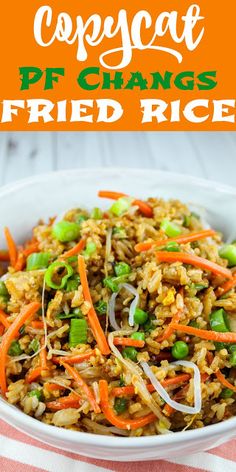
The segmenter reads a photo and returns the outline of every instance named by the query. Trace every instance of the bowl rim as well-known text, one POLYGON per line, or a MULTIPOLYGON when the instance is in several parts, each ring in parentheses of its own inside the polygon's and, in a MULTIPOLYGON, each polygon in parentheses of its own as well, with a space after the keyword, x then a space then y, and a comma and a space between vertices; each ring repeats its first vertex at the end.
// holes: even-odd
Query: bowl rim
MULTIPOLYGON (((40 440, 47 443, 51 440, 59 440, 68 443, 76 443, 84 445, 88 444, 96 446, 102 446, 108 449, 112 447, 117 448, 128 449, 132 447, 144 447, 150 449, 155 446, 160 447, 170 443, 174 446, 183 443, 187 444, 189 442, 207 439, 208 438, 223 437, 225 433, 231 432, 231 438, 236 437, 236 417, 231 418, 222 422, 216 424, 193 430, 175 432, 163 435, 159 435, 136 437, 114 437, 103 435, 65 429, 43 423, 36 419, 27 415, 16 407, 9 404, 1 398, 0 401, 0 414, 4 411, 4 415, 1 415, 2 419, 25 434, 31 435, 38 439, 40 434, 40 440), (44 433, 44 438, 41 437, 44 433)), ((226 440, 231 439, 227 434, 226 440)))
POLYGON ((105 168, 97 167, 92 168, 86 167, 78 168, 52 171, 31 176, 23 179, 19 179, 4 185, 0 187, 0 198, 8 193, 15 192, 16 189, 19 189, 31 184, 39 182, 43 180, 49 180, 58 176, 73 177, 77 174, 89 173, 96 174, 101 172, 108 175, 117 172, 123 172, 133 174, 148 174, 151 172, 160 177, 165 177, 186 182, 186 179, 194 185, 215 190, 217 186, 217 192, 225 193, 231 195, 236 195, 236 187, 214 180, 207 180, 206 178, 198 177, 185 173, 170 172, 165 170, 145 168, 119 167, 109 167, 105 168))
MULTIPOLYGON (((38 420, 27 415, 16 407, 8 403, 0 396, 0 414, 2 419, 26 434, 31 435, 47 443, 51 440, 61 440, 69 444, 71 442, 86 445, 102 446, 108 449, 112 447, 115 448, 129 449, 131 447, 144 447, 150 449, 156 446, 160 447, 168 444, 171 435, 171 445, 175 446, 179 444, 216 437, 217 436, 222 437, 226 433, 231 433, 232 438, 236 429, 236 417, 231 418, 222 422, 213 425, 209 425, 199 429, 177 432, 164 435, 158 435, 142 437, 114 437, 84 432, 79 432, 65 429, 43 423, 38 420), (41 438, 42 434, 45 434, 45 439, 41 438)), ((232 196, 236 196, 236 188, 219 182, 184 174, 154 169, 111 167, 103 169, 100 167, 95 168, 87 168, 62 170, 39 174, 23 179, 18 180, 3 186, 0 189, 0 199, 5 196, 31 184, 38 183, 59 177, 75 177, 75 173, 79 175, 89 173, 97 174, 97 172, 101 172, 106 176, 115 172, 135 173, 137 174, 142 173, 142 176, 151 172, 162 178, 168 178, 183 182, 187 180, 194 186, 217 190, 219 192, 232 196)), ((226 439, 230 439, 227 435, 226 439)))

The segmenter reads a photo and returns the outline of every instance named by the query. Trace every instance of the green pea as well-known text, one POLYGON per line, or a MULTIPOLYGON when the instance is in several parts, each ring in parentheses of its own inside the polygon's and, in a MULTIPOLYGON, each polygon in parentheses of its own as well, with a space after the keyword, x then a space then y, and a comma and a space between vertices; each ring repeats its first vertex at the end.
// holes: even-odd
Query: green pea
POLYGON ((128 403, 127 399, 122 397, 123 398, 116 398, 114 405, 114 408, 117 414, 119 415, 123 413, 127 410, 128 403))
POLYGON ((129 359, 135 362, 137 360, 137 356, 138 352, 135 348, 128 346, 129 347, 125 347, 122 351, 123 357, 127 359, 129 359))
POLYGON ((148 313, 147 313, 141 309, 136 307, 134 315, 134 320, 136 324, 145 324, 147 322, 148 318, 148 313))
POLYGON ((145 341, 145 334, 142 332, 135 332, 137 333, 133 333, 131 336, 132 339, 138 340, 145 341))
POLYGON ((183 341, 178 341, 174 343, 174 344, 171 351, 172 352, 172 356, 176 359, 183 359, 188 356, 189 350, 188 345, 183 341))
POLYGON ((62 221, 54 225, 52 232, 53 236, 59 241, 64 243, 66 242, 70 242, 78 239, 78 238, 80 234, 80 227, 81 226, 76 223, 71 222, 67 221, 62 221))

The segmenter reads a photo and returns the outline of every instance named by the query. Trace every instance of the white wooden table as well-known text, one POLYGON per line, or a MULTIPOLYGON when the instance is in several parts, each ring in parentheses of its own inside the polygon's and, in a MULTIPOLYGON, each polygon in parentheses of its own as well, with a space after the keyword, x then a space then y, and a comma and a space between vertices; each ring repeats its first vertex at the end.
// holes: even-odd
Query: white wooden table
POLYGON ((125 167, 156 168, 194 175, 220 181, 236 186, 236 132, 202 133, 181 132, 177 133, 152 132, 148 133, 111 132, 107 133, 103 132, 53 133, 31 132, 5 133, 1 132, 0 137, 0 185, 35 174, 62 169, 92 167, 125 167))

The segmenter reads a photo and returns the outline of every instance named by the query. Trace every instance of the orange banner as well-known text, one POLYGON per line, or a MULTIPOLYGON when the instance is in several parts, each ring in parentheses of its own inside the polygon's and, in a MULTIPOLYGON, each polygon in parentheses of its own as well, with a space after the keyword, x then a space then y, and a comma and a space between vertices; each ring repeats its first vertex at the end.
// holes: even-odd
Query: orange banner
POLYGON ((9 1, 1 4, 1 19, 0 40, 2 49, 0 83, 0 130, 95 130, 99 131, 126 130, 160 131, 171 130, 235 130, 236 113, 235 88, 235 30, 236 0, 217 1, 209 0, 188 1, 172 0, 121 1, 109 2, 102 0, 91 2, 57 0, 44 2, 40 0, 16 2, 9 1))

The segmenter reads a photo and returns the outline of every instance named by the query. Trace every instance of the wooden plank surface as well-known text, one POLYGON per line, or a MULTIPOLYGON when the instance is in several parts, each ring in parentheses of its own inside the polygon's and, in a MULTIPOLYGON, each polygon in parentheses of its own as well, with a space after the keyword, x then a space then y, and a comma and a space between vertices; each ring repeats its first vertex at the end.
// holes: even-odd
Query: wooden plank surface
POLYGON ((86 133, 81 132, 75 133, 37 133, 31 132, 19 133, 0 133, 0 185, 36 174, 61 169, 92 167, 122 167, 155 168, 194 175, 235 185, 236 165, 236 133, 221 132, 217 133, 191 133, 181 132, 177 133, 163 132, 136 133, 122 132, 98 133, 94 132, 86 133))

